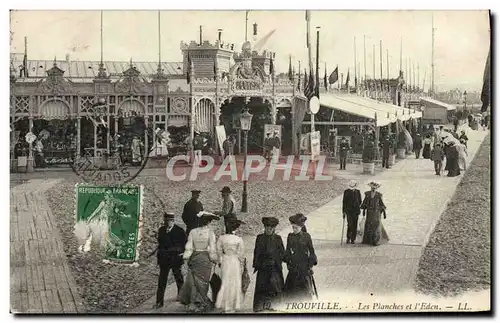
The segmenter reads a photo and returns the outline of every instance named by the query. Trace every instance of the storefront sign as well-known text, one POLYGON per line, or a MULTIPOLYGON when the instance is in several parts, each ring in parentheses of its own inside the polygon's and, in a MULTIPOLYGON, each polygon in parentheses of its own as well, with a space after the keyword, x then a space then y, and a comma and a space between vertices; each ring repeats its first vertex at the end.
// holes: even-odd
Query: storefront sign
POLYGON ((131 185, 115 186, 101 186, 82 184, 76 184, 76 217, 75 234, 81 243, 80 249, 84 252, 89 252, 93 245, 99 245, 107 260, 125 263, 132 263, 138 261, 139 255, 138 248, 140 244, 142 216, 142 206, 143 190, 142 186, 131 185))

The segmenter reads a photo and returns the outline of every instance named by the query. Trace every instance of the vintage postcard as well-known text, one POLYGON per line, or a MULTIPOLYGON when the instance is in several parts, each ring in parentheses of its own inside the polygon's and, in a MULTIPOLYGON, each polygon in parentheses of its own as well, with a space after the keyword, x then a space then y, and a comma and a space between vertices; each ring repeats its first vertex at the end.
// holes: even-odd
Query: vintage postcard
POLYGON ((291 314, 354 313, 491 312, 491 198, 490 71, 490 11, 337 11, 329 10, 261 11, 75 10, 57 11, 11 10, 10 19, 10 305, 12 314, 112 313, 117 314, 291 314))

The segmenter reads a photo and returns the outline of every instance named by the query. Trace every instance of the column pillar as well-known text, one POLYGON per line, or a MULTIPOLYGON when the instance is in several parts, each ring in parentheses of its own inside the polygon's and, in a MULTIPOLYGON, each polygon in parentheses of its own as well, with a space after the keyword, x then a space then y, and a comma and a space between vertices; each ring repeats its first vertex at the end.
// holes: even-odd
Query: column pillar
POLYGON ((144 135, 145 141, 145 146, 146 148, 144 153, 145 155, 149 155, 149 150, 152 148, 148 146, 148 132, 149 116, 147 115, 144 116, 145 130, 145 137, 144 135))
POLYGON ((271 102, 271 122, 274 126, 276 123, 277 115, 277 111, 276 100, 274 96, 273 95, 271 102))

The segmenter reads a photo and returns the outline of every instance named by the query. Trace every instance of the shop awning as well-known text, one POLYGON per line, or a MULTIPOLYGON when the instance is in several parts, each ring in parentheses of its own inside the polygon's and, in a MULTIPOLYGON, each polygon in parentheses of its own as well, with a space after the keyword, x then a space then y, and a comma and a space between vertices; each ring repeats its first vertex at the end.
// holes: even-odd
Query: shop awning
POLYGON ((39 114, 41 118, 49 120, 54 119, 59 119, 63 120, 70 117, 70 110, 68 106, 64 102, 57 100, 52 100, 45 103, 40 107, 39 114))
POLYGON ((368 101, 364 98, 352 95, 341 95, 329 93, 322 93, 320 96, 320 104, 329 108, 342 111, 346 113, 370 119, 376 122, 377 127, 385 126, 397 120, 394 113, 388 115, 379 107, 375 108, 375 105, 379 103, 374 100, 368 101))
POLYGON ((446 103, 430 98, 421 98, 421 102, 425 103, 429 103, 433 105, 437 105, 437 106, 445 108, 449 111, 454 110, 456 110, 456 106, 446 103))

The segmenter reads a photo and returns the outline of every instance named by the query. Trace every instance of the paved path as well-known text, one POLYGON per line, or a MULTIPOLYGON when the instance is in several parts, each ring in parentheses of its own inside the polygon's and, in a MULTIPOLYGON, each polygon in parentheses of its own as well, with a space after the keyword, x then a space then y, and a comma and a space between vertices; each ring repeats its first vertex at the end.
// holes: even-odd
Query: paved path
MULTIPOLYGON (((313 238, 320 265, 314 268, 316 282, 320 295, 335 293, 349 293, 354 292, 374 296, 386 293, 409 291, 413 290, 413 284, 422 250, 462 177, 449 178, 445 175, 439 176, 435 175, 433 161, 417 159, 412 155, 398 162, 391 170, 387 170, 373 176, 360 175, 356 177, 355 172, 345 172, 346 177, 360 180, 359 187, 362 192, 368 190, 367 183, 374 180, 382 184, 380 190, 384 195, 384 202, 388 206, 387 219, 382 221, 390 237, 390 244, 374 247, 365 246, 358 244, 341 246, 340 241, 342 226, 341 205, 343 197, 337 197, 323 206, 308 214, 307 228, 313 238)), ((472 161, 487 132, 470 130, 468 146, 469 153, 468 164, 472 161)), ((184 307, 173 301, 176 290, 173 284, 167 287, 166 305, 160 312, 182 312, 184 307)), ((252 275, 252 281, 242 311, 251 312, 253 293, 256 275, 252 275)), ((245 245, 247 249, 247 259, 251 262, 255 237, 245 237, 245 245)), ((155 312, 150 309, 154 304, 154 297, 133 312, 155 312)), ((291 228, 287 227, 279 233, 283 236, 284 243, 291 228)))
POLYGON ((49 206, 44 195, 45 191, 56 184, 59 180, 51 180, 35 179, 11 188, 10 235, 11 312, 16 313, 76 313, 83 312, 82 302, 77 292, 76 286, 69 269, 58 229, 49 206))

